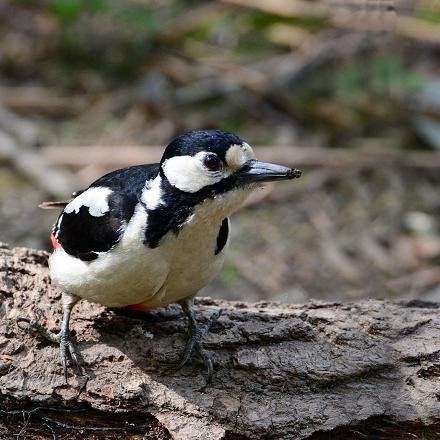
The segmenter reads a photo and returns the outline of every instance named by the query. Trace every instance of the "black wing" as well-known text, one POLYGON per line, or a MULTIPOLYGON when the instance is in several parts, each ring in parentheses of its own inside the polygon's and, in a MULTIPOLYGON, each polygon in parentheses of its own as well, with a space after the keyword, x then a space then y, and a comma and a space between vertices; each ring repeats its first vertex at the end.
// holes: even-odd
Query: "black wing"
POLYGON ((107 201, 109 208, 104 215, 98 216, 91 215, 88 206, 83 205, 76 211, 67 212, 63 210, 54 228, 53 233, 56 239, 66 252, 84 261, 90 261, 98 258, 98 252, 104 252, 109 250, 117 244, 121 237, 127 224, 132 216, 145 182, 154 178, 158 174, 159 164, 133 166, 117 170, 105 175, 94 182, 81 195, 85 195, 90 188, 102 187, 111 190, 107 201))

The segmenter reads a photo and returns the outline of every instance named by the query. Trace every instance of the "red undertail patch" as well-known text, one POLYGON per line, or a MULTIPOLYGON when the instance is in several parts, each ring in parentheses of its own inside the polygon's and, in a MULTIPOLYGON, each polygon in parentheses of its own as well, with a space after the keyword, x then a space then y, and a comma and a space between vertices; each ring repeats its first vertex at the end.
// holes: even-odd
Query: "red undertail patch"
POLYGON ((150 307, 144 303, 138 303, 140 304, 135 304, 126 306, 125 309, 126 309, 134 311, 145 311, 150 310, 150 307))
POLYGON ((58 242, 53 234, 52 233, 50 237, 52 245, 54 249, 57 249, 61 247, 60 243, 58 242))

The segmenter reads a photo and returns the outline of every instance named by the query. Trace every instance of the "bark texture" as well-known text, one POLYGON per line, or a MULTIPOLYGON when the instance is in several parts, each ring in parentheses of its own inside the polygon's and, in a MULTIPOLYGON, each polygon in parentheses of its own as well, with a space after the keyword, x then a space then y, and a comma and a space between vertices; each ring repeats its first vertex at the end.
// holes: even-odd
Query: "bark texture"
POLYGON ((207 388, 197 359, 179 371, 173 369, 184 348, 186 324, 179 307, 172 306, 154 311, 144 316, 125 316, 83 300, 73 311, 72 327, 89 377, 78 377, 70 370, 70 385, 65 385, 56 347, 19 328, 16 322, 18 316, 37 318, 50 329, 58 332, 61 316, 60 291, 49 282, 46 252, 1 246, 0 252, 0 438, 13 438, 22 429, 22 438, 54 438, 61 433, 67 438, 120 438, 231 439, 252 438, 313 439, 330 438, 328 432, 339 435, 331 438, 362 438, 374 428, 383 434, 376 438, 405 438, 405 432, 424 432, 425 438, 440 435, 440 321, 438 304, 421 302, 364 301, 352 304, 309 303, 305 305, 289 305, 273 303, 249 304, 198 299, 196 311, 199 321, 205 322, 215 310, 222 309, 223 313, 203 342, 216 361, 213 385, 207 388))

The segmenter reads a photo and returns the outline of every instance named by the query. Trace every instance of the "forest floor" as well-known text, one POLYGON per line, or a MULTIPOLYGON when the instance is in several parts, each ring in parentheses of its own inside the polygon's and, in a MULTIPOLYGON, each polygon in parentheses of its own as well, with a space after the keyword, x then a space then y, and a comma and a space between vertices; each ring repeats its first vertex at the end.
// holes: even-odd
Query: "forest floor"
POLYGON ((323 157, 298 163, 305 173, 298 182, 279 183, 259 192, 249 205, 233 217, 231 246, 223 272, 203 293, 212 297, 253 301, 265 299, 300 303, 309 299, 348 300, 381 296, 440 300, 440 177, 438 161, 440 98, 437 76, 440 65, 435 32, 429 32, 429 22, 416 17, 428 13, 414 2, 401 2, 403 17, 413 14, 417 21, 400 23, 398 33, 360 32, 301 17, 278 17, 275 12, 236 8, 229 2, 195 2, 194 9, 166 11, 159 5, 132 15, 133 2, 115 2, 122 11, 120 16, 107 9, 68 12, 67 2, 40 2, 32 8, 24 2, 9 0, 0 5, 0 30, 5 37, 0 46, 0 239, 11 244, 49 250, 49 231, 58 214, 36 208, 43 200, 68 197, 70 191, 81 189, 111 167, 102 164, 103 156, 93 156, 91 146, 106 146, 108 158, 128 154, 123 163, 136 163, 137 156, 130 157, 129 145, 164 146, 174 135, 195 128, 221 128, 236 132, 253 145, 274 145, 273 161, 295 165, 295 152, 287 158, 279 147, 298 147, 298 158, 312 146, 322 148, 323 157), (405 160, 416 150, 427 154, 423 165, 405 160), (340 164, 337 147, 348 151, 350 163, 340 164), (122 17, 143 21, 142 33, 133 21, 120 26, 122 17), (400 158, 392 162, 381 157, 384 151, 400 158), (410 29, 428 29, 425 33, 411 34, 410 29))

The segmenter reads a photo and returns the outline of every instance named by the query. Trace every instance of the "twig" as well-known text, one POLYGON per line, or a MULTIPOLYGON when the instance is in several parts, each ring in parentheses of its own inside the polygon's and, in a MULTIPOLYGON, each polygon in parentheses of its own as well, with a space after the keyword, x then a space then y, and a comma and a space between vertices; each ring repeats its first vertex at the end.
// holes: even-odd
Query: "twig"
POLYGON ((49 167, 46 159, 31 148, 23 148, 18 145, 14 139, 5 133, 0 132, 0 162, 5 162, 11 164, 19 173, 37 182, 39 186, 49 194, 57 196, 72 192, 74 188, 74 180, 70 173, 65 170, 57 170, 49 167))
POLYGON ((5 416, 15 416, 19 415, 23 416, 24 422, 17 436, 17 440, 21 435, 25 434, 29 426, 32 416, 36 416, 41 420, 47 423, 42 423, 49 428, 52 434, 52 438, 56 438, 56 434, 53 428, 53 425, 65 429, 71 429, 77 431, 108 432, 128 432, 145 434, 150 428, 147 426, 134 426, 116 427, 106 426, 102 427, 98 426, 90 426, 74 425, 67 423, 65 423, 47 416, 43 411, 47 411, 63 413, 77 413, 86 411, 86 408, 76 409, 70 409, 47 407, 37 407, 30 410, 12 410, 8 411, 4 410, 0 410, 0 415, 5 416))
POLYGON ((2 104, 7 108, 18 113, 32 113, 43 114, 52 117, 57 118, 75 115, 79 113, 86 105, 90 100, 90 96, 67 96, 55 95, 52 89, 40 87, 22 87, 18 88, 9 86, 0 88, 0 96, 2 104))
POLYGON ((59 421, 46 416, 40 415, 41 419, 48 423, 50 423, 62 428, 66 429, 70 429, 78 431, 106 432, 128 432, 145 434, 149 429, 149 427, 145 426, 110 427, 108 426, 103 427, 93 426, 85 426, 73 425, 65 423, 59 421))
POLYGON ((16 115, 12 112, 0 105, 0 129, 18 141, 22 146, 31 146, 36 144, 39 140, 39 134, 37 126, 35 124, 24 118, 16 115))
POLYGON ((358 268, 344 251, 339 242, 335 239, 336 233, 330 219, 327 214, 323 209, 317 210, 313 209, 308 213, 310 222, 321 237, 320 244, 322 249, 322 253, 328 264, 332 267, 343 277, 348 281, 356 283, 361 280, 360 272, 358 268))
POLYGON ((158 37, 159 40, 170 41, 178 39, 195 29, 221 17, 227 14, 229 11, 227 6, 218 2, 213 1, 205 4, 201 4, 200 6, 191 8, 185 13, 180 15, 163 26, 163 30, 158 37))
POLYGON ((333 26, 345 29, 351 29, 361 31, 386 31, 407 38, 435 44, 440 43, 440 27, 436 24, 418 18, 399 15, 395 13, 394 7, 385 4, 383 10, 369 10, 359 5, 357 9, 342 6, 338 7, 321 3, 298 0, 273 0, 269 2, 264 0, 221 0, 225 3, 247 7, 286 17, 304 17, 327 18, 333 26))
MULTIPOLYGON (((338 148, 330 149, 318 147, 268 146, 255 147, 257 157, 261 160, 272 162, 278 162, 295 166, 311 167, 354 168, 365 168, 394 165, 412 168, 433 169, 440 168, 440 152, 404 151, 389 149, 348 149, 338 148)), ((122 146, 66 146, 61 148, 57 146, 42 147, 42 154, 51 165, 58 166, 65 166, 73 168, 82 168, 93 164, 103 168, 114 168, 132 165, 138 163, 154 163, 159 161, 163 152, 163 147, 155 146, 122 146), (87 150, 87 155, 83 154, 87 150)))

